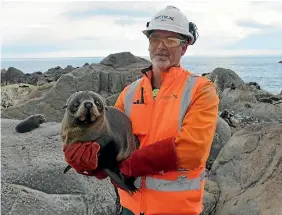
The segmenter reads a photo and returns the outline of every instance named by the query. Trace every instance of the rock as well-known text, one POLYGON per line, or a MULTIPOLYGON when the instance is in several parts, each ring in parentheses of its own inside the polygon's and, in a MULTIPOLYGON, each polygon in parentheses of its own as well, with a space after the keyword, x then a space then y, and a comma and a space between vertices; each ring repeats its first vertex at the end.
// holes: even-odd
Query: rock
POLYGON ((49 70, 44 73, 41 72, 25 73, 13 67, 9 67, 7 71, 4 69, 1 70, 1 83, 6 84, 4 85, 11 84, 20 83, 24 83, 32 85, 43 85, 43 84, 57 81, 62 75, 72 71, 75 69, 71 66, 69 64, 66 68, 62 69, 61 67, 57 67, 49 69, 49 70))
MULTIPOLYGON (((120 93, 128 84, 136 80, 141 74, 141 69, 148 65, 144 63, 138 58, 136 58, 138 62, 129 65, 125 65, 124 67, 117 70, 109 66, 106 66, 102 64, 96 64, 86 65, 73 70, 72 71, 62 75, 54 84, 50 90, 41 94, 40 97, 37 97, 22 104, 18 104, 17 106, 8 108, 1 113, 2 118, 23 119, 29 115, 36 113, 42 113, 46 117, 47 121, 61 122, 64 112, 62 108, 69 96, 75 92, 81 90, 91 90, 104 95, 109 96, 120 93)), ((124 54, 111 55, 112 57, 117 56, 116 58, 118 59, 123 56, 125 57, 128 55, 124 54)), ((56 69, 60 71, 60 68, 56 69)))
POLYGON ((245 84, 238 86, 235 90, 231 90, 228 88, 223 91, 222 94, 219 105, 220 110, 228 109, 234 116, 234 117, 239 123, 241 127, 245 127, 247 125, 251 124, 265 121, 266 122, 278 122, 282 121, 282 103, 280 103, 280 98, 262 89, 258 89, 252 85, 245 84), (271 103, 264 102, 269 99, 274 102, 271 103))
POLYGON ((110 106, 114 106, 117 100, 119 95, 121 94, 118 93, 113 95, 112 95, 108 97, 107 96, 106 103, 106 104, 110 106))
POLYGON ((216 209, 216 205, 219 199, 220 193, 220 191, 217 183, 213 181, 206 179, 205 186, 204 198, 203 201, 204 205, 204 209, 202 213, 199 215, 214 215, 215 209, 216 209))
POLYGON ((282 210, 281 200, 282 198, 282 162, 282 123, 260 123, 258 124, 249 126, 234 134, 220 152, 212 167, 213 174, 211 180, 216 181, 220 189, 220 197, 216 209, 216 215, 259 215, 280 214, 282 210))
MULTIPOLYGON (((64 74, 66 74, 74 70, 75 68, 70 65, 66 65, 68 66, 64 68, 64 69, 58 66, 54 68, 49 69, 49 70, 44 73, 44 77, 47 79, 43 80, 46 82, 44 83, 49 82, 56 81, 64 74)), ((41 82, 43 81, 42 79, 41 82)))
POLYGON ((231 137, 231 130, 228 124, 220 117, 218 117, 216 131, 212 144, 212 145, 209 157, 208 158, 206 167, 209 171, 210 170, 214 161, 223 147, 231 137))
POLYGON ((136 57, 132 54, 129 52, 122 52, 115 54, 111 54, 102 60, 101 59, 100 64, 107 65, 105 66, 110 66, 116 69, 117 68, 122 68, 128 65, 138 63, 148 63, 144 59, 136 57))
POLYGON ((50 83, 46 83, 40 86, 34 87, 32 88, 31 92, 22 98, 22 102, 24 102, 28 101, 32 99, 43 97, 53 86, 55 83, 56 82, 52 82, 50 83))
POLYGON ((78 174, 73 169, 66 174, 62 173, 67 164, 63 159, 62 145, 60 135, 60 123, 48 122, 29 133, 21 134, 16 133, 14 127, 20 121, 16 120, 1 119, 2 127, 2 140, 1 145, 2 163, 1 181, 2 179, 1 210, 3 215, 14 215, 25 214, 36 215, 40 214, 45 215, 49 214, 60 215, 95 214, 115 215, 115 200, 116 196, 112 185, 107 178, 101 181, 92 177, 88 177, 78 174))
POLYGON ((282 61, 277 62, 280 63, 282 63, 282 61))
POLYGON ((25 75, 22 71, 17 69, 13 67, 9 67, 7 71, 4 69, 5 70, 1 70, 1 83, 5 84, 3 85, 19 83, 23 83, 23 80, 25 75))
POLYGON ((233 84, 236 88, 237 87, 245 83, 235 72, 229 69, 221 68, 219 67, 215 69, 209 74, 205 74, 205 76, 214 82, 216 86, 217 92, 219 96, 220 99, 223 91, 227 88, 230 88, 233 84))
POLYGON ((4 109, 5 109, 18 104, 19 103, 23 102, 23 98, 26 96, 33 90, 34 86, 30 85, 24 85, 27 87, 21 87, 21 84, 11 84, 13 85, 8 85, 1 87, 1 110, 4 109))

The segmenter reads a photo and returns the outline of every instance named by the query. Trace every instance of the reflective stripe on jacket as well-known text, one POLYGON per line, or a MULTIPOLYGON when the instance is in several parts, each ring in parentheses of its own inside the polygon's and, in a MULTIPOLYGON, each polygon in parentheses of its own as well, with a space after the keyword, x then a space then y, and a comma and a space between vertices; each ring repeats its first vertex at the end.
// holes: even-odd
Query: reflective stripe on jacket
POLYGON ((131 119, 133 127, 133 133, 139 137, 141 147, 169 137, 175 136, 179 161, 181 169, 178 171, 173 171, 151 176, 137 178, 135 185, 140 188, 140 192, 131 195, 119 189, 121 205, 131 210, 136 214, 145 213, 145 215, 165 215, 173 214, 198 215, 202 210, 202 205, 204 190, 205 166, 210 150, 216 127, 219 100, 213 83, 204 77, 194 75, 190 72, 185 70, 181 66, 172 68, 167 72, 162 74, 163 83, 154 101, 152 94, 152 89, 150 80, 152 71, 148 70, 145 75, 128 86, 122 91, 115 105, 118 108, 125 112, 131 119))

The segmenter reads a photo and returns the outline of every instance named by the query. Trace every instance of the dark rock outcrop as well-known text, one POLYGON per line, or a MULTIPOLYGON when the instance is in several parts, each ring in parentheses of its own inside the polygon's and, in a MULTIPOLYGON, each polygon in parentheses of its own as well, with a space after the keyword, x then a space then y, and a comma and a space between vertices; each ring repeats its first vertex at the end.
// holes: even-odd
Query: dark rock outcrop
POLYGON ((9 67, 7 70, 3 69, 1 71, 1 83, 5 85, 17 83, 23 83, 23 82, 25 75, 23 72, 13 67, 9 67))
POLYGON ((7 71, 4 69, 1 70, 1 83, 4 85, 20 83, 22 83, 34 85, 43 85, 43 84, 57 81, 62 75, 70 72, 76 68, 71 67, 73 66, 68 65, 67 67, 63 69, 59 67, 52 68, 47 71, 43 73, 42 72, 24 73, 21 71, 13 67, 9 67, 7 71))

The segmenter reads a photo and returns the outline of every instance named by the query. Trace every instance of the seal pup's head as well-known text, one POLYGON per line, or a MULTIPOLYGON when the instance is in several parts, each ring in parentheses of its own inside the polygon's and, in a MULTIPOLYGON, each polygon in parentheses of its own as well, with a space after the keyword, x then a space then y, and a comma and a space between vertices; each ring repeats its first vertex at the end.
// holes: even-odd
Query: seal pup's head
POLYGON ((65 112, 62 122, 61 129, 61 134, 63 142, 68 145, 74 142, 83 142, 90 141, 98 137, 103 129, 104 131, 106 126, 108 126, 107 121, 105 118, 105 111, 107 111, 106 104, 103 97, 97 93, 90 91, 78 91, 70 96, 63 108, 65 112))
POLYGON ((105 102, 102 97, 98 94, 92 91, 80 91, 71 95, 67 102, 65 106, 68 117, 71 121, 72 124, 79 124, 81 127, 84 123, 86 125, 88 124, 95 123, 100 120, 103 115, 104 111, 106 111, 106 107, 105 102))
POLYGON ((46 123, 46 117, 45 119, 44 115, 40 114, 33 114, 35 115, 31 115, 30 118, 34 120, 38 125, 41 124, 46 123))

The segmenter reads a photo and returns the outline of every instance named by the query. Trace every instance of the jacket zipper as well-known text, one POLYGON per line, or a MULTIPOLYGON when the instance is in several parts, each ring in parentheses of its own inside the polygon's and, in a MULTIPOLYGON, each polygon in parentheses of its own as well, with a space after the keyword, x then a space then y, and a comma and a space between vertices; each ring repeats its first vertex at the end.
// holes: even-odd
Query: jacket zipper
MULTIPOLYGON (((164 86, 161 86, 159 90, 158 94, 157 94, 155 99, 153 99, 153 106, 152 104, 151 114, 149 118, 152 119, 153 114, 154 116, 155 106, 156 102, 158 101, 161 94, 163 90, 166 90, 162 88, 164 88, 164 86)), ((146 215, 147 207, 146 209, 145 201, 146 197, 141 192, 141 203, 140 214, 142 215, 146 215)), ((141 186, 145 188, 146 187, 145 184, 145 177, 143 177, 145 176, 141 177, 141 186)), ((153 98, 152 87, 151 83, 148 85, 150 86, 149 89, 150 96, 153 98)), ((153 123, 151 123, 150 126, 149 131, 151 130, 153 126, 152 127, 153 123)), ((150 82, 150 80, 148 81, 150 82)))

